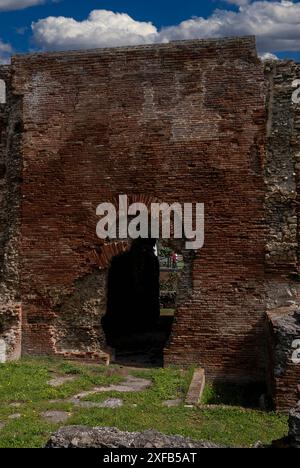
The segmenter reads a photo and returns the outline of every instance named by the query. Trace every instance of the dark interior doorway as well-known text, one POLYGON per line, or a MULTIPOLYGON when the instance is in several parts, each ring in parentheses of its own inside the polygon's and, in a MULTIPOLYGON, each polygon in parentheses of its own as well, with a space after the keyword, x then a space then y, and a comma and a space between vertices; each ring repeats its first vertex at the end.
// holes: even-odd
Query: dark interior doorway
POLYGON ((160 263, 157 255, 156 240, 150 239, 138 239, 132 243, 131 249, 127 252, 114 258, 111 264, 108 276, 107 312, 101 323, 106 335, 107 344, 115 350, 115 359, 117 363, 132 365, 142 365, 163 366, 163 351, 169 339, 174 318, 173 316, 161 316, 160 291, 160 263))

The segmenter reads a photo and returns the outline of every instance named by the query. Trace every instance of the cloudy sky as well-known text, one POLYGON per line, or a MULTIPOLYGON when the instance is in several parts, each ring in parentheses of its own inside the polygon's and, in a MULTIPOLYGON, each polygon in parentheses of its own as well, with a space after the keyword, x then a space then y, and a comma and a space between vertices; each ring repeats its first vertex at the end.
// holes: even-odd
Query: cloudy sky
POLYGON ((271 53, 281 58, 293 58, 300 61, 300 0, 265 0, 261 1, 249 0, 157 0, 146 1, 141 0, 0 0, 0 59, 2 63, 8 61, 11 54, 36 51, 61 50, 166 42, 183 39, 250 35, 256 35, 260 55, 271 53))

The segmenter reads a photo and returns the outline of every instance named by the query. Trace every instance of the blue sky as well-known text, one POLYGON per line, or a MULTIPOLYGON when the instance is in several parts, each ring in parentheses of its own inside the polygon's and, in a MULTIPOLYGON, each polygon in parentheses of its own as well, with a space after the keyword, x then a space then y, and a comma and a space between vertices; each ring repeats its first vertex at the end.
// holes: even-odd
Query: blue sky
POLYGON ((221 1, 179 0, 154 0, 150 1, 130 0, 0 0, 0 54, 2 45, 2 57, 7 57, 12 53, 21 53, 37 50, 56 50, 160 42, 165 42, 170 40, 235 35, 243 35, 253 33, 258 35, 258 44, 261 54, 268 52, 275 54, 280 58, 287 57, 300 60, 300 0, 288 1, 274 1, 228 0, 221 1), (109 10, 110 14, 99 13, 87 19, 93 10, 109 10), (45 3, 25 8, 21 8, 29 3, 40 3, 45 3), (129 16, 117 16, 113 13, 125 13, 129 16), (61 21, 58 17, 73 18, 61 21), (17 7, 21 9, 8 11, 17 7), (55 17, 51 21, 48 17, 55 17), (32 30, 32 23, 36 24, 32 30))
MULTIPOLYGON (((31 23, 45 17, 52 16, 65 16, 72 17, 78 20, 84 20, 92 10, 99 9, 105 9, 114 11, 127 13, 136 20, 143 21, 150 21, 159 27, 177 24, 186 19, 196 16, 208 16, 218 7, 224 8, 224 2, 215 1, 191 0, 186 0, 183 2, 179 0, 153 0, 149 1, 141 0, 61 0, 56 3, 48 2, 46 4, 29 8, 22 10, 6 12, 0 12, 0 36, 2 40, 10 42, 14 46, 16 50, 21 52, 26 51, 34 44, 30 43, 31 31, 31 23), (17 34, 15 29, 21 29, 25 27, 29 28, 24 35, 17 34)), ((225 4, 226 8, 235 10, 234 6, 225 4)))

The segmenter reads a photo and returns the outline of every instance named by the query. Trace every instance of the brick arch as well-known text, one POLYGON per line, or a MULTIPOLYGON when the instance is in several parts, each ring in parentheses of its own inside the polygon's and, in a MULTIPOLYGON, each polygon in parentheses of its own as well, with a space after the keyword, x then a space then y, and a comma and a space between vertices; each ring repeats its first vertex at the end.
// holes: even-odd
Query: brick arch
MULTIPOLYGON (((110 241, 106 242, 100 246, 99 251, 93 250, 93 257, 91 260, 102 270, 108 269, 110 265, 113 258, 125 252, 130 248, 131 244, 131 239, 123 240, 110 241)), ((129 206, 135 203, 139 203, 144 204, 149 211, 152 203, 161 203, 163 202, 159 199, 150 195, 142 194, 132 194, 128 196, 128 204, 129 206)), ((109 200, 117 209, 119 205, 119 195, 114 197, 109 200)), ((171 233, 172 231, 172 222, 171 224, 171 233)))
POLYGON ((103 270, 108 268, 113 258, 125 252, 129 249, 130 243, 129 241, 115 241, 117 242, 112 242, 105 244, 100 247, 100 252, 98 253, 95 249, 93 252, 94 256, 94 260, 99 268, 103 270))

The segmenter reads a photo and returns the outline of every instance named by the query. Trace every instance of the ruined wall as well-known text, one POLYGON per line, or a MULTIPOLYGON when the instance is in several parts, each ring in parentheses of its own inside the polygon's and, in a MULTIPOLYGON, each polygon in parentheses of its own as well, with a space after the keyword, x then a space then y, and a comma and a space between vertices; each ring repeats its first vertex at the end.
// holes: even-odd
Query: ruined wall
POLYGON ((300 383, 300 365, 292 362, 292 344, 295 340, 300 338, 299 319, 300 282, 299 269, 299 243, 300 169, 300 106, 292 103, 293 81, 300 78, 300 65, 290 61, 288 62, 273 62, 266 65, 265 70, 267 93, 268 120, 267 125, 267 156, 265 172, 265 177, 267 190, 266 201, 267 242, 266 255, 266 302, 268 314, 267 327, 269 335, 269 360, 268 371, 270 388, 278 409, 288 409, 296 405, 299 399, 298 387, 300 383))
POLYGON ((298 404, 300 397, 300 371, 299 354, 296 350, 296 340, 300 340, 300 310, 299 306, 292 305, 288 307, 282 307, 268 312, 269 343, 270 369, 271 378, 269 382, 269 387, 276 409, 281 410, 289 410, 298 404))
POLYGON ((299 268, 299 245, 298 238, 299 234, 298 217, 299 212, 298 199, 300 159, 300 107, 292 103, 292 94, 294 90, 292 86, 293 81, 300 77, 300 66, 292 62, 274 62, 266 65, 265 71, 267 90, 266 94, 268 111, 267 132, 267 156, 265 170, 265 178, 267 187, 266 202, 266 220, 268 228, 266 254, 266 269, 269 274, 270 284, 268 308, 284 305, 286 300, 297 297, 297 291, 289 291, 287 279, 297 280, 299 268), (286 286, 286 291, 282 291, 281 278, 286 286), (280 298, 277 289, 281 291, 280 298))
POLYGON ((7 225, 5 205, 6 205, 6 156, 7 134, 8 110, 6 104, 2 103, 0 105, 0 263, 2 266, 4 259, 4 247, 5 243, 4 239, 6 226, 7 225))
POLYGON ((47 354, 99 359, 106 343, 100 320, 106 312, 107 273, 111 257, 128 249, 128 241, 104 245, 96 236, 96 208, 99 203, 116 200, 119 194, 128 194, 131 202, 204 202, 206 211, 205 246, 200 252, 185 252, 181 242, 180 248, 186 259, 186 270, 179 291, 179 303, 171 340, 165 351, 165 362, 183 364, 196 363, 204 367, 209 378, 256 380, 264 379, 267 371, 269 385, 278 409, 286 409, 298 403, 299 366, 292 362, 292 343, 299 337, 299 308, 300 106, 292 103, 293 81, 300 78, 300 65, 290 62, 271 62, 264 66, 257 60, 253 38, 185 42, 165 45, 15 57, 12 67, 0 67, 0 77, 7 83, 7 104, 0 104, 0 361, 17 358, 22 354, 47 354))
POLYGON ((21 155, 20 150, 20 134, 22 125, 21 104, 20 99, 14 96, 12 92, 10 78, 10 66, 0 66, 0 78, 6 82, 6 103, 0 104, 0 335, 1 361, 18 358, 21 354, 21 303, 19 285, 20 266, 19 261, 19 229, 21 221, 20 212, 21 155))
POLYGON ((171 341, 166 351, 165 362, 185 364, 196 362, 204 367, 210 377, 260 379, 264 377, 263 333, 264 301, 264 188, 262 172, 265 133, 264 80, 261 63, 257 59, 253 37, 227 40, 195 41, 162 45, 80 52, 14 57, 12 68, 14 93, 22 98, 24 130, 22 140, 23 176, 22 191, 22 264, 23 354, 54 353, 68 355, 96 356, 105 344, 99 320, 105 311, 105 272, 101 271, 94 252, 101 254, 101 243, 95 235, 97 205, 121 194, 141 194, 168 202, 204 202, 206 207, 206 240, 204 249, 196 253, 193 264, 191 297, 178 311, 171 341))

